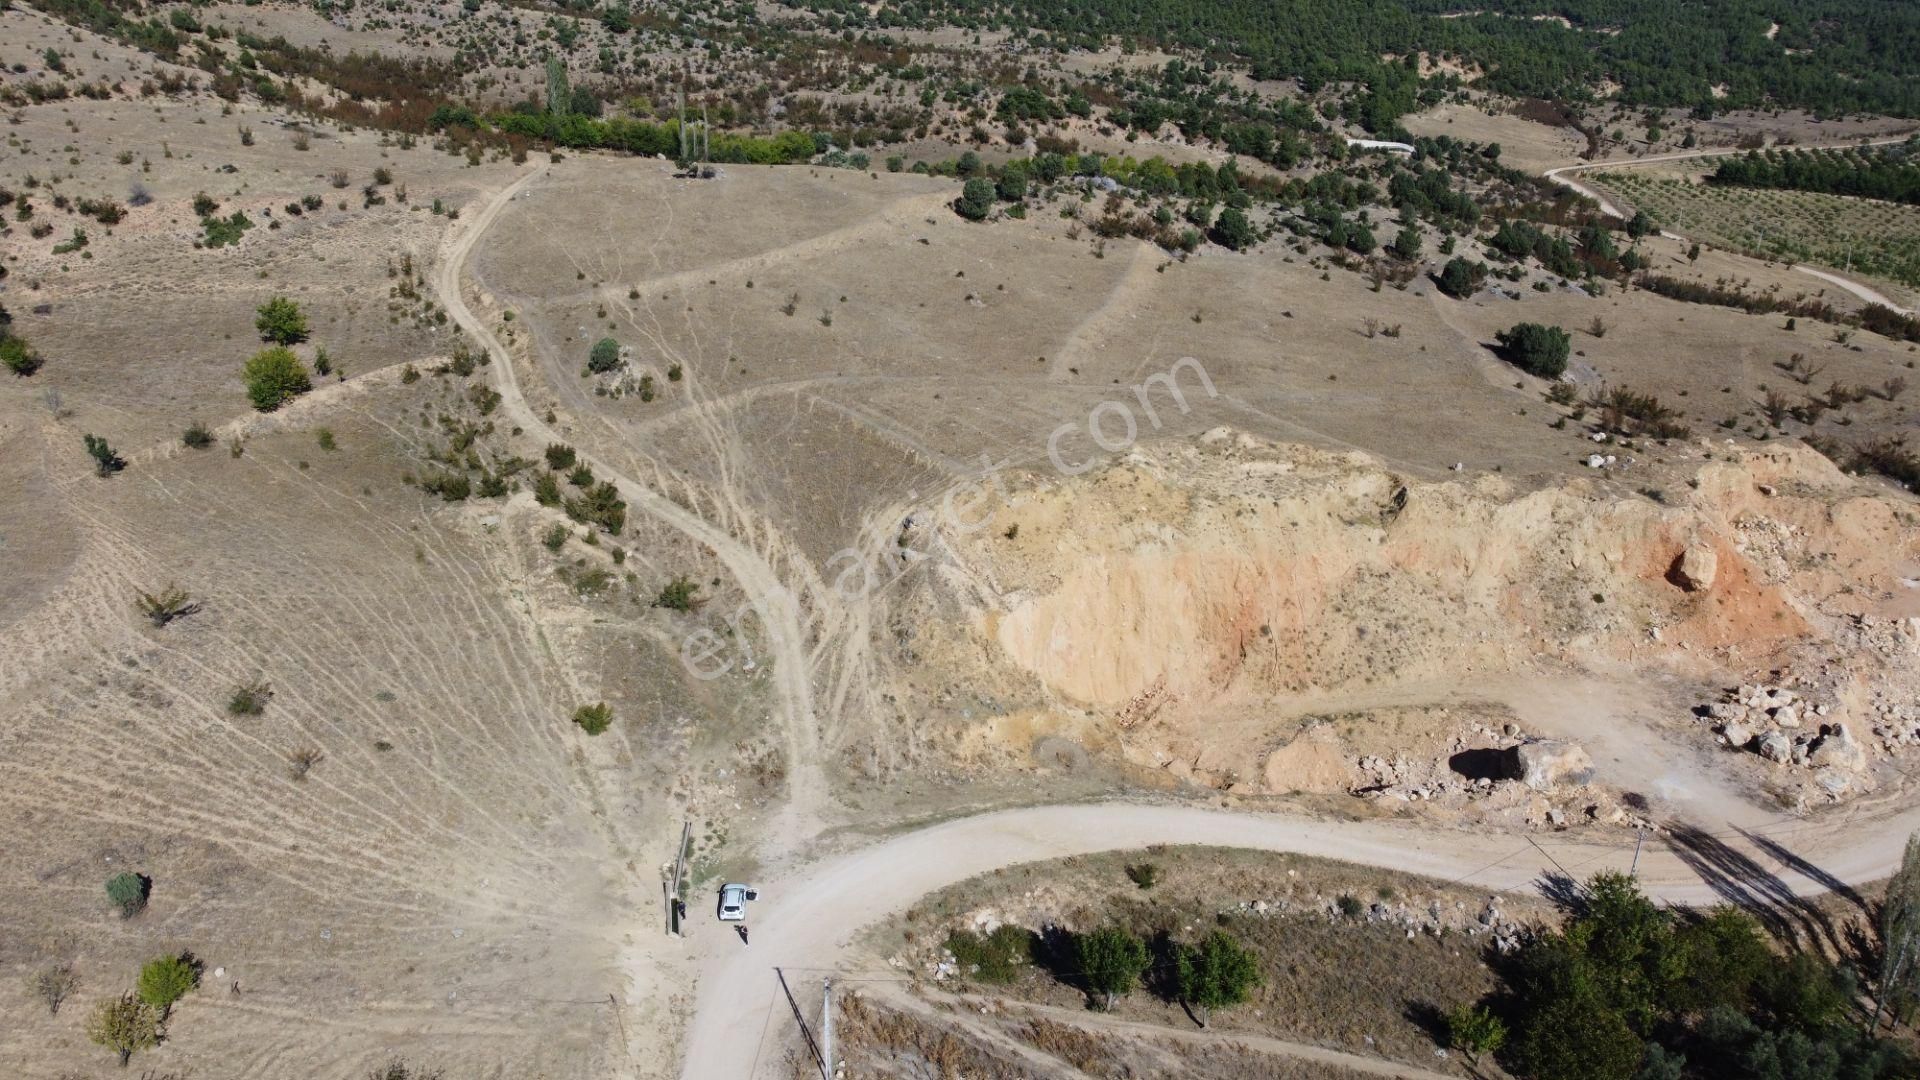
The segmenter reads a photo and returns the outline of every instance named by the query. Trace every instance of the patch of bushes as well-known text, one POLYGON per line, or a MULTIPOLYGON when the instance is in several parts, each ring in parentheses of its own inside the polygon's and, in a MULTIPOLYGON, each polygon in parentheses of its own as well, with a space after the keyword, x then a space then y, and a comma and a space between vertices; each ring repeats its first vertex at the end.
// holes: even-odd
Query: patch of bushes
POLYGON ((284 296, 274 296, 257 309, 256 328, 263 340, 284 346, 306 341, 309 331, 307 319, 297 303, 284 296))
POLYGON ((612 715, 611 707, 605 703, 583 705, 576 709, 572 718, 573 722, 589 735, 596 736, 604 732, 610 726, 612 715))
POLYGON ((1011 982, 1030 966, 1033 958, 1033 935, 1022 927, 1005 924, 984 935, 971 930, 961 929, 948 934, 945 944, 947 951, 953 955, 963 975, 975 981, 990 984, 1003 984, 1011 982))

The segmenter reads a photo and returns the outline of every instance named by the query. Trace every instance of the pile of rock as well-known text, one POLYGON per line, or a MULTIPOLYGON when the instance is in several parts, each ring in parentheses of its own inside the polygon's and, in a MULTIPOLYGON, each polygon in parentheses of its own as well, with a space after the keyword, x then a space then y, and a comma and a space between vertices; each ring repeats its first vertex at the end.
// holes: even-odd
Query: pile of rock
POLYGON ((1877 696, 1872 706, 1874 717, 1872 731, 1888 752, 1920 745, 1920 705, 1900 703, 1882 694, 1877 696))
POLYGON ((1700 713, 1716 723, 1720 740, 1731 748, 1751 752, 1777 765, 1811 770, 1813 782, 1829 796, 1836 799, 1866 786, 1867 750, 1836 716, 1831 702, 1817 702, 1797 691, 1782 685, 1744 684, 1729 692, 1725 700, 1704 706, 1700 713))

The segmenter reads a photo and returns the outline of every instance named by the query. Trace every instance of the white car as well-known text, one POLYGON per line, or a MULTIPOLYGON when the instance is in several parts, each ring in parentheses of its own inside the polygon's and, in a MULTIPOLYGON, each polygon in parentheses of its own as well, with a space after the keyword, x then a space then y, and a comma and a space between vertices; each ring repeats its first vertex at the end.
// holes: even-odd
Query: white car
POLYGON ((720 889, 718 905, 718 918, 723 921, 744 921, 746 914, 746 903, 758 899, 758 893, 745 884, 735 883, 726 883, 720 889))

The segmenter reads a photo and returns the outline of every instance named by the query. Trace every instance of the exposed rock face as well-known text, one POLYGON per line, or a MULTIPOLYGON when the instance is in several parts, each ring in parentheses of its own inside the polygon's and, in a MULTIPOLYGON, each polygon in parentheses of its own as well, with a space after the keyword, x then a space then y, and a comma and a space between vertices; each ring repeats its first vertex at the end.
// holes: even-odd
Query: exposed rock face
POLYGON ((1704 591, 1712 588, 1718 572, 1718 558, 1713 548, 1697 541, 1686 548, 1674 568, 1674 577, 1680 586, 1690 592, 1704 591))
POLYGON ((1585 783, 1590 779, 1593 768, 1591 758, 1583 748, 1574 743, 1552 740, 1539 740, 1514 747, 1510 750, 1509 775, 1536 790, 1544 790, 1560 782, 1585 783))

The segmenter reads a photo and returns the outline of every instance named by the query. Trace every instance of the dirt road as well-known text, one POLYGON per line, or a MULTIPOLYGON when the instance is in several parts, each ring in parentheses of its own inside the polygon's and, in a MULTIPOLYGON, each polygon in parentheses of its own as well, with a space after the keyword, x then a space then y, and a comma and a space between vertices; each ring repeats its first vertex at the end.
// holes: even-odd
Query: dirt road
MULTIPOLYGON (((930 826, 758 884, 762 898, 752 913, 752 948, 743 950, 730 932, 712 922, 697 922, 692 931, 702 944, 704 972, 681 1071, 686 1080, 754 1077, 763 1057, 775 1058, 767 1030, 779 994, 773 968, 809 978, 844 968, 859 930, 903 910, 928 893, 1005 865, 1156 844, 1209 844, 1323 857, 1481 885, 1492 891, 1528 889, 1555 871, 1581 878, 1603 869, 1627 870, 1634 860, 1633 844, 1501 838, 1409 824, 1336 822, 1175 806, 1100 804, 1030 808, 976 816, 930 826)), ((1890 875, 1909 831, 1920 826, 1920 807, 1869 826, 1787 824, 1764 838, 1788 851, 1818 852, 1819 870, 1782 865, 1786 857, 1738 834, 1691 862, 1675 850, 1650 842, 1639 858, 1638 877, 1651 894, 1670 903, 1704 904, 1722 901, 1732 890, 1777 900, 1826 892, 1833 879, 1861 883, 1890 875), (1708 881, 1694 865, 1724 865, 1727 877, 1708 881)))
MULTIPOLYGON (((1548 170, 1542 176, 1595 201, 1604 215, 1623 220, 1629 216, 1596 190, 1572 178, 1573 174, 1602 169, 1619 169, 1738 154, 1746 152, 1738 149, 1714 149, 1613 161, 1573 164, 1548 170)), ((1913 311, 1897 303, 1876 289, 1831 272, 1796 266, 1798 270, 1843 289, 1867 303, 1881 305, 1904 315, 1913 315, 1913 311)), ((1794 148, 1809 150, 1837 149, 1905 143, 1910 135, 1872 140, 1794 148)), ((1690 238, 1662 229, 1662 237, 1684 242, 1690 238)))

